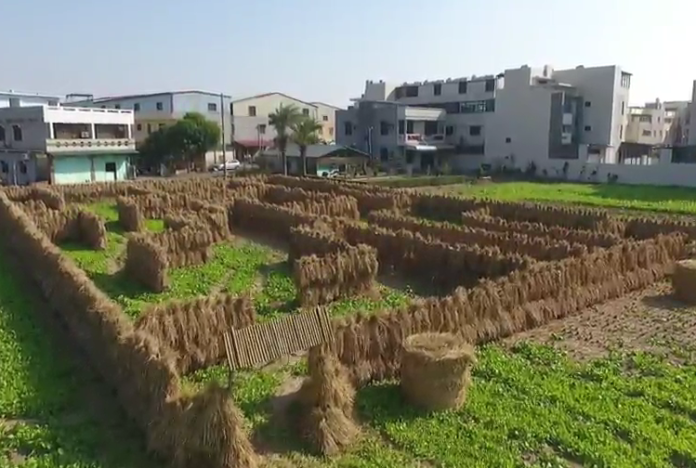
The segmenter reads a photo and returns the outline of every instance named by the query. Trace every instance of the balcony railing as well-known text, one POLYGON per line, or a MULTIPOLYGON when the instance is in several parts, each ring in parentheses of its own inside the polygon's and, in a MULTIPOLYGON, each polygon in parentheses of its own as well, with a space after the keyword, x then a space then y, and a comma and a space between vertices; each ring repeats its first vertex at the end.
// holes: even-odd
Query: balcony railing
POLYGON ((445 144, 445 135, 443 134, 424 135, 415 133, 410 134, 406 134, 404 139, 406 145, 419 145, 426 144, 430 145, 445 144))
POLYGON ((135 139, 123 138, 121 139, 47 139, 46 142, 47 151, 57 152, 58 151, 83 151, 106 150, 135 150, 135 139))

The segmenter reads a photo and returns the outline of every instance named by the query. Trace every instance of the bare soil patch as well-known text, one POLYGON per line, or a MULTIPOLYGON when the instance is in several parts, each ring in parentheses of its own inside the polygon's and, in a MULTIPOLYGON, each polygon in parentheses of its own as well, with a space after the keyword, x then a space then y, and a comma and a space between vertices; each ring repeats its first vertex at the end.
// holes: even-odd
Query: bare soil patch
POLYGON ((588 309, 576 315, 552 322, 540 327, 505 339, 504 343, 510 345, 523 340, 528 340, 552 345, 569 353, 573 358, 584 360, 606 356, 611 350, 624 351, 647 351, 666 355, 677 362, 692 361, 696 359, 696 307, 690 307, 681 303, 672 297, 670 285, 666 282, 660 282, 646 289, 588 309))

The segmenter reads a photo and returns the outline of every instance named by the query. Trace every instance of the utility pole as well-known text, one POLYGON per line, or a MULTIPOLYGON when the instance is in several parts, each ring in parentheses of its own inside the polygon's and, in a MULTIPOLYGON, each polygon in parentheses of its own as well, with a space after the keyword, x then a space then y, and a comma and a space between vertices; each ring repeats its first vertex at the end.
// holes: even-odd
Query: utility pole
POLYGON ((227 167, 226 163, 227 161, 226 157, 225 138, 225 114, 226 110, 224 104, 224 95, 222 92, 220 95, 220 102, 221 124, 221 138, 222 148, 223 164, 224 178, 226 182, 227 176, 227 167))

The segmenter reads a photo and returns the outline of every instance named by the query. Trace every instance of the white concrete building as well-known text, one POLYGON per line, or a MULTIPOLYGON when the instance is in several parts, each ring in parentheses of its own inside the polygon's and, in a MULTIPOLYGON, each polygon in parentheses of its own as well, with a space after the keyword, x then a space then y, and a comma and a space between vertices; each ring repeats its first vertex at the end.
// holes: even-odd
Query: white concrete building
POLYGON ((616 66, 586 67, 557 71, 549 66, 536 69, 524 66, 495 75, 410 83, 395 86, 382 82, 367 81, 364 94, 355 100, 355 105, 337 114, 337 143, 355 146, 368 152, 376 159, 394 165, 405 165, 408 170, 427 170, 446 162, 458 169, 472 169, 484 162, 504 164, 524 169, 531 161, 542 159, 573 159, 584 153, 597 161, 616 162, 619 147, 624 138, 631 76, 616 66))
POLYGON ((47 179, 51 183, 74 183, 125 179, 128 175, 128 160, 135 152, 135 141, 132 136, 134 117, 132 110, 98 109, 44 105, 0 108, 0 175, 6 182, 14 184, 25 184, 47 179))
POLYGON ((55 106, 59 105, 60 97, 51 95, 47 95, 35 93, 26 93, 11 90, 7 91, 0 91, 0 108, 9 107, 20 107, 42 105, 48 105, 55 106))

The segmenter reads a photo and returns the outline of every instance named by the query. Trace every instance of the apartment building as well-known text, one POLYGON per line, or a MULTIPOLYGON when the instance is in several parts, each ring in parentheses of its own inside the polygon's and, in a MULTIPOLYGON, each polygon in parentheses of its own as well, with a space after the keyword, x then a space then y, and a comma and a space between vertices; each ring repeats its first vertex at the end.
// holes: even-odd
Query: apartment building
POLYGON ((232 101, 231 96, 195 90, 193 91, 182 91, 131 95, 97 98, 89 97, 69 104, 75 106, 105 109, 117 109, 132 110, 135 117, 135 127, 133 135, 137 143, 144 141, 150 134, 160 128, 170 125, 183 117, 187 112, 198 112, 222 127, 224 122, 224 140, 228 145, 232 140, 232 101))
POLYGON ((684 101, 662 102, 657 98, 654 102, 647 103, 642 106, 632 106, 630 109, 625 141, 629 142, 648 145, 670 145, 682 143, 683 138, 681 128, 685 110, 688 106, 688 102, 684 101))
POLYGON ((296 106, 304 116, 313 118, 322 125, 322 131, 320 137, 326 142, 332 142, 335 137, 336 107, 318 102, 313 103, 304 101, 279 92, 271 92, 236 100, 233 102, 234 120, 234 142, 241 154, 253 154, 260 148, 272 146, 276 136, 275 129, 270 125, 269 116, 282 106, 296 106))
POLYGON ((581 153, 605 162, 615 162, 624 133, 631 76, 616 66, 598 67, 579 67, 568 70, 555 70, 550 66, 535 68, 524 66, 495 75, 409 83, 397 86, 382 82, 367 81, 364 94, 348 109, 337 113, 337 143, 362 149, 383 162, 406 166, 410 170, 423 171, 446 162, 457 169, 471 169, 484 162, 498 161, 521 168, 540 158, 563 159, 579 158, 581 153))
POLYGON ((133 111, 125 110, 41 105, 0 108, 0 177, 8 184, 23 185, 43 180, 58 184, 123 180, 128 177, 129 159, 136 151, 132 131, 134 123, 133 111))
POLYGON ((42 105, 46 105, 57 106, 61 99, 57 96, 34 93, 26 93, 10 90, 5 92, 0 91, 0 108, 9 107, 20 107, 42 105))

